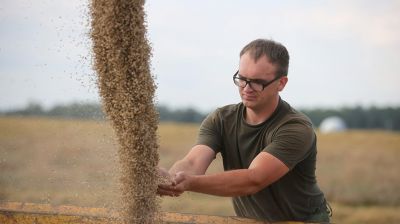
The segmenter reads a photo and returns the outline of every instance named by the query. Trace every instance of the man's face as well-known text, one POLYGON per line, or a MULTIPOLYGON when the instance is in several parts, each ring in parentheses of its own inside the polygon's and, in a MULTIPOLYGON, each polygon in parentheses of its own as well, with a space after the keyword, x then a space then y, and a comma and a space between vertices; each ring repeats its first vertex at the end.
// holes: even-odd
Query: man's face
MULTIPOLYGON (((278 95, 285 85, 287 78, 283 77, 275 81, 269 85, 265 87, 263 91, 257 91, 251 88, 248 83, 244 88, 239 87, 239 91, 243 104, 248 108, 255 110, 261 110, 261 109, 269 106, 278 95)), ((239 77, 250 80, 258 80, 264 83, 266 83, 274 79, 276 75, 277 66, 269 62, 266 56, 261 57, 256 63, 249 53, 245 53, 240 59, 239 68, 239 77)))

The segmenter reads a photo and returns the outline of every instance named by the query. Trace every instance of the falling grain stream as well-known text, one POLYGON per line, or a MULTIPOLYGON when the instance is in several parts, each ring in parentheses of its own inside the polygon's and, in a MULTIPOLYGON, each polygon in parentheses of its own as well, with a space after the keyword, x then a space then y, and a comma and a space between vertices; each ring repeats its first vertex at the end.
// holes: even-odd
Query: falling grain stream
POLYGON ((115 131, 119 145, 118 151, 122 175, 120 176, 122 204, 121 215, 126 223, 156 223, 158 207, 156 192, 158 178, 157 166, 159 161, 157 136, 158 116, 154 103, 154 94, 156 87, 150 71, 150 64, 151 50, 146 37, 146 28, 144 8, 144 1, 133 0, 91 0, 91 36, 93 43, 94 67, 98 76, 98 85, 104 110, 115 131))

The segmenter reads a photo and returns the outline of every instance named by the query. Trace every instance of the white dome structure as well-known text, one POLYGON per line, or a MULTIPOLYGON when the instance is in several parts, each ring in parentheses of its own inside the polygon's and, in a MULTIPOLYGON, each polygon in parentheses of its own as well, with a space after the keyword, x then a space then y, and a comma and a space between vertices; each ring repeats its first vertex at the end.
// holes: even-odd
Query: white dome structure
POLYGON ((319 130, 323 133, 339 132, 344 131, 347 129, 347 126, 345 122, 342 118, 336 116, 332 116, 332 117, 325 118, 321 123, 319 127, 319 130))

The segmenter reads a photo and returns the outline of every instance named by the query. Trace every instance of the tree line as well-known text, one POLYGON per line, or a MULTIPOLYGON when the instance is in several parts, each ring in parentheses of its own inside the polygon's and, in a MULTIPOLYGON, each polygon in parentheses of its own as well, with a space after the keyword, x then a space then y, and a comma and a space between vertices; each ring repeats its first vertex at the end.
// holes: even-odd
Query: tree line
MULTIPOLYGON (((337 116, 343 119, 347 125, 348 128, 355 129, 373 129, 400 130, 400 107, 386 107, 382 108, 372 107, 366 108, 358 106, 351 107, 336 109, 301 109, 300 111, 307 115, 317 128, 326 117, 337 116)), ((73 103, 66 105, 57 105, 49 109, 45 109, 38 103, 30 102, 25 108, 5 111, 0 112, 0 115, 5 116, 43 116, 69 118, 80 119, 90 119, 101 120, 106 118, 102 110, 101 105, 97 103, 73 103)), ((172 109, 164 105, 157 105, 157 109, 159 113, 159 117, 160 121, 189 122, 200 123, 207 115, 207 113, 203 113, 193 108, 177 109, 172 109)))
MULTIPOLYGON (((34 102, 30 102, 28 105, 21 109, 16 109, 4 111, 0 111, 0 115, 7 116, 38 116, 55 117, 77 119, 87 119, 102 120, 106 117, 99 103, 74 103, 63 105, 57 105, 51 108, 46 110, 38 103, 34 102)), ((161 105, 157 105, 157 109, 159 114, 160 121, 190 122, 198 123, 202 121, 206 116, 206 115, 192 108, 180 109, 170 109, 169 107, 161 105)))

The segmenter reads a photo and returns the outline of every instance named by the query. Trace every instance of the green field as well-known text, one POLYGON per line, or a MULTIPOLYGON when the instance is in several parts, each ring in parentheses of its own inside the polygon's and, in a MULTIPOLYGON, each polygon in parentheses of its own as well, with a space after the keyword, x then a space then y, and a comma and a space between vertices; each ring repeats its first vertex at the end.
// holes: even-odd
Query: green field
MULTIPOLYGON (((113 136, 113 132, 107 122, 97 121, 37 118, 0 117, 0 200, 26 202, 59 204, 68 204, 82 206, 119 208, 118 182, 118 167, 117 146, 113 136)), ((400 223, 400 170, 400 133, 396 132, 354 130, 340 133, 326 134, 318 134, 318 156, 317 175, 319 184, 331 203, 334 210, 333 222, 340 223, 400 223)), ((181 158, 195 142, 198 124, 161 123, 159 129, 160 155, 160 166, 168 167, 176 160, 181 158)), ((229 198, 215 197, 192 193, 187 193, 177 198, 160 197, 162 210, 175 212, 220 215, 234 215, 229 198)), ((219 156, 208 172, 221 172, 221 161, 219 156)))

